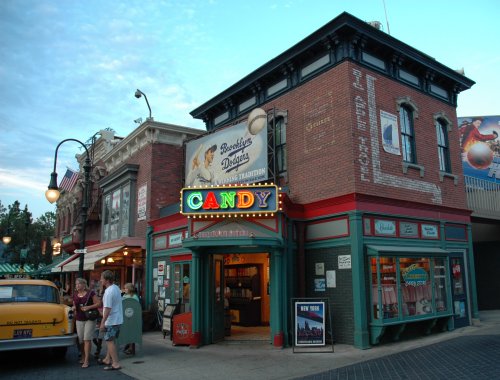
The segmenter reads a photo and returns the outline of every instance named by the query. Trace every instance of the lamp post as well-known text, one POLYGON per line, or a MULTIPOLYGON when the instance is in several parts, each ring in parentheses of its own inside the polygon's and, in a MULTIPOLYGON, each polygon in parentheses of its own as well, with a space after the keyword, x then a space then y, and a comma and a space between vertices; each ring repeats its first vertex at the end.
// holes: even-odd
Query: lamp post
POLYGON ((149 110, 149 116, 148 120, 153 120, 151 113, 151 108, 148 101, 146 94, 143 93, 143 92, 138 89, 137 89, 135 93, 135 97, 137 98, 141 98, 139 97, 144 96, 146 102, 149 110))
MULTIPOLYGON (((86 155, 85 161, 83 166, 84 172, 84 185, 81 209, 81 222, 80 245, 80 250, 85 249, 86 229, 86 223, 88 207, 88 190, 90 182, 90 175, 91 163, 89 153, 85 145, 81 141, 69 138, 62 141, 58 144, 55 151, 54 166, 53 172, 51 173, 51 177, 48 189, 45 194, 47 199, 50 203, 54 203, 59 199, 60 193, 57 183, 57 174, 56 169, 58 148, 64 143, 68 141, 73 141, 78 143, 85 149, 86 155)), ((83 279, 84 259, 83 250, 79 257, 79 269, 78 276, 83 279)))
POLYGON ((6 245, 7 245, 11 242, 12 238, 10 235, 10 215, 11 217, 10 210, 9 211, 7 218, 7 226, 5 234, 2 238, 2 242, 6 245))

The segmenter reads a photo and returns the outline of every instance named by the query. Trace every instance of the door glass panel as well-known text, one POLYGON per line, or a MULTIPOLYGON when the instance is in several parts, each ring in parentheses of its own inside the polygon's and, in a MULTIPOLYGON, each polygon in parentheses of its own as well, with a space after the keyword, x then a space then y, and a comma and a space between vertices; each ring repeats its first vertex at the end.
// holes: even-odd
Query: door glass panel
POLYGON ((433 312, 432 307, 432 290, 429 273, 430 269, 429 263, 429 258, 400 258, 400 280, 402 292, 402 308, 404 316, 426 315, 433 312))
POLYGON ((440 259, 436 258, 434 261, 434 277, 435 299, 436 311, 441 312, 446 311, 448 302, 447 299, 446 284, 447 272, 445 264, 445 259, 440 259))
POLYGON ((376 320, 381 318, 379 304, 378 286, 377 267, 377 258, 373 256, 370 260, 371 264, 371 278, 372 300, 373 316, 376 320))
POLYGON ((222 298, 221 289, 223 285, 222 282, 222 261, 220 260, 215 260, 215 274, 214 272, 215 278, 215 297, 216 303, 222 302, 222 298))
POLYGON ((464 295, 463 274, 463 269, 461 265, 460 259, 454 258, 452 260, 452 264, 453 286, 453 295, 455 296, 459 296, 464 295))

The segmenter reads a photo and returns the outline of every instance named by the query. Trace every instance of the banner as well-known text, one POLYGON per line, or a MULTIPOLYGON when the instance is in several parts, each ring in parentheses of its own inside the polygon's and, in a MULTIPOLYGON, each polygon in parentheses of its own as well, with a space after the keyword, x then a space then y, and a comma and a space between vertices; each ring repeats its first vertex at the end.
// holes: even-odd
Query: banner
POLYGON ((464 175, 470 176, 489 181, 496 182, 500 181, 500 116, 486 116, 464 117, 458 118, 458 122, 460 135, 460 140, 462 151, 462 160, 464 175))
POLYGON ((253 135, 248 129, 246 121, 237 125, 222 129, 187 143, 186 148, 185 186, 204 186, 251 183, 268 180, 267 125, 253 135))
POLYGON ((383 147, 386 152, 396 155, 400 155, 399 133, 398 120, 397 116, 384 111, 380 111, 381 128, 382 138, 383 147))

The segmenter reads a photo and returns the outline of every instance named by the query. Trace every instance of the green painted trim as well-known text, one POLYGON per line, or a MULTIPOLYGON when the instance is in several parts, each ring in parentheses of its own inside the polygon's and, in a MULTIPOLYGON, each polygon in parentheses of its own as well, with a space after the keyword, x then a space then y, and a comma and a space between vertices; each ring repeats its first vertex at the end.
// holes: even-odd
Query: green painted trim
POLYGON ((354 347, 364 349, 370 348, 370 338, 368 322, 369 311, 367 309, 367 291, 365 281, 365 269, 366 261, 364 253, 363 226, 362 213, 352 213, 349 218, 351 238, 351 254, 352 276, 353 297, 354 319, 354 347))
POLYGON ((153 258, 151 254, 152 243, 152 239, 153 227, 148 225, 146 233, 146 280, 145 287, 146 309, 150 309, 152 301, 152 295, 153 273, 153 258))
POLYGON ((467 249, 468 254, 467 256, 469 260, 469 281, 471 293, 471 312, 472 318, 479 319, 478 302, 477 298, 476 275, 475 267, 473 246, 472 231, 472 226, 469 224, 467 227, 468 244, 467 249))

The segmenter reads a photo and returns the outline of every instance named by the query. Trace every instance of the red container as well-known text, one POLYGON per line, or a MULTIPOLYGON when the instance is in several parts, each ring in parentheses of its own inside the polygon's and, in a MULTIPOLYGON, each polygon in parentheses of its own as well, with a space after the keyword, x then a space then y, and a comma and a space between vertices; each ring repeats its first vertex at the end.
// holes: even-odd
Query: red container
POLYGON ((173 324, 172 329, 173 333, 172 337, 173 345, 191 345, 192 335, 192 312, 178 314, 173 316, 172 323, 173 324))

